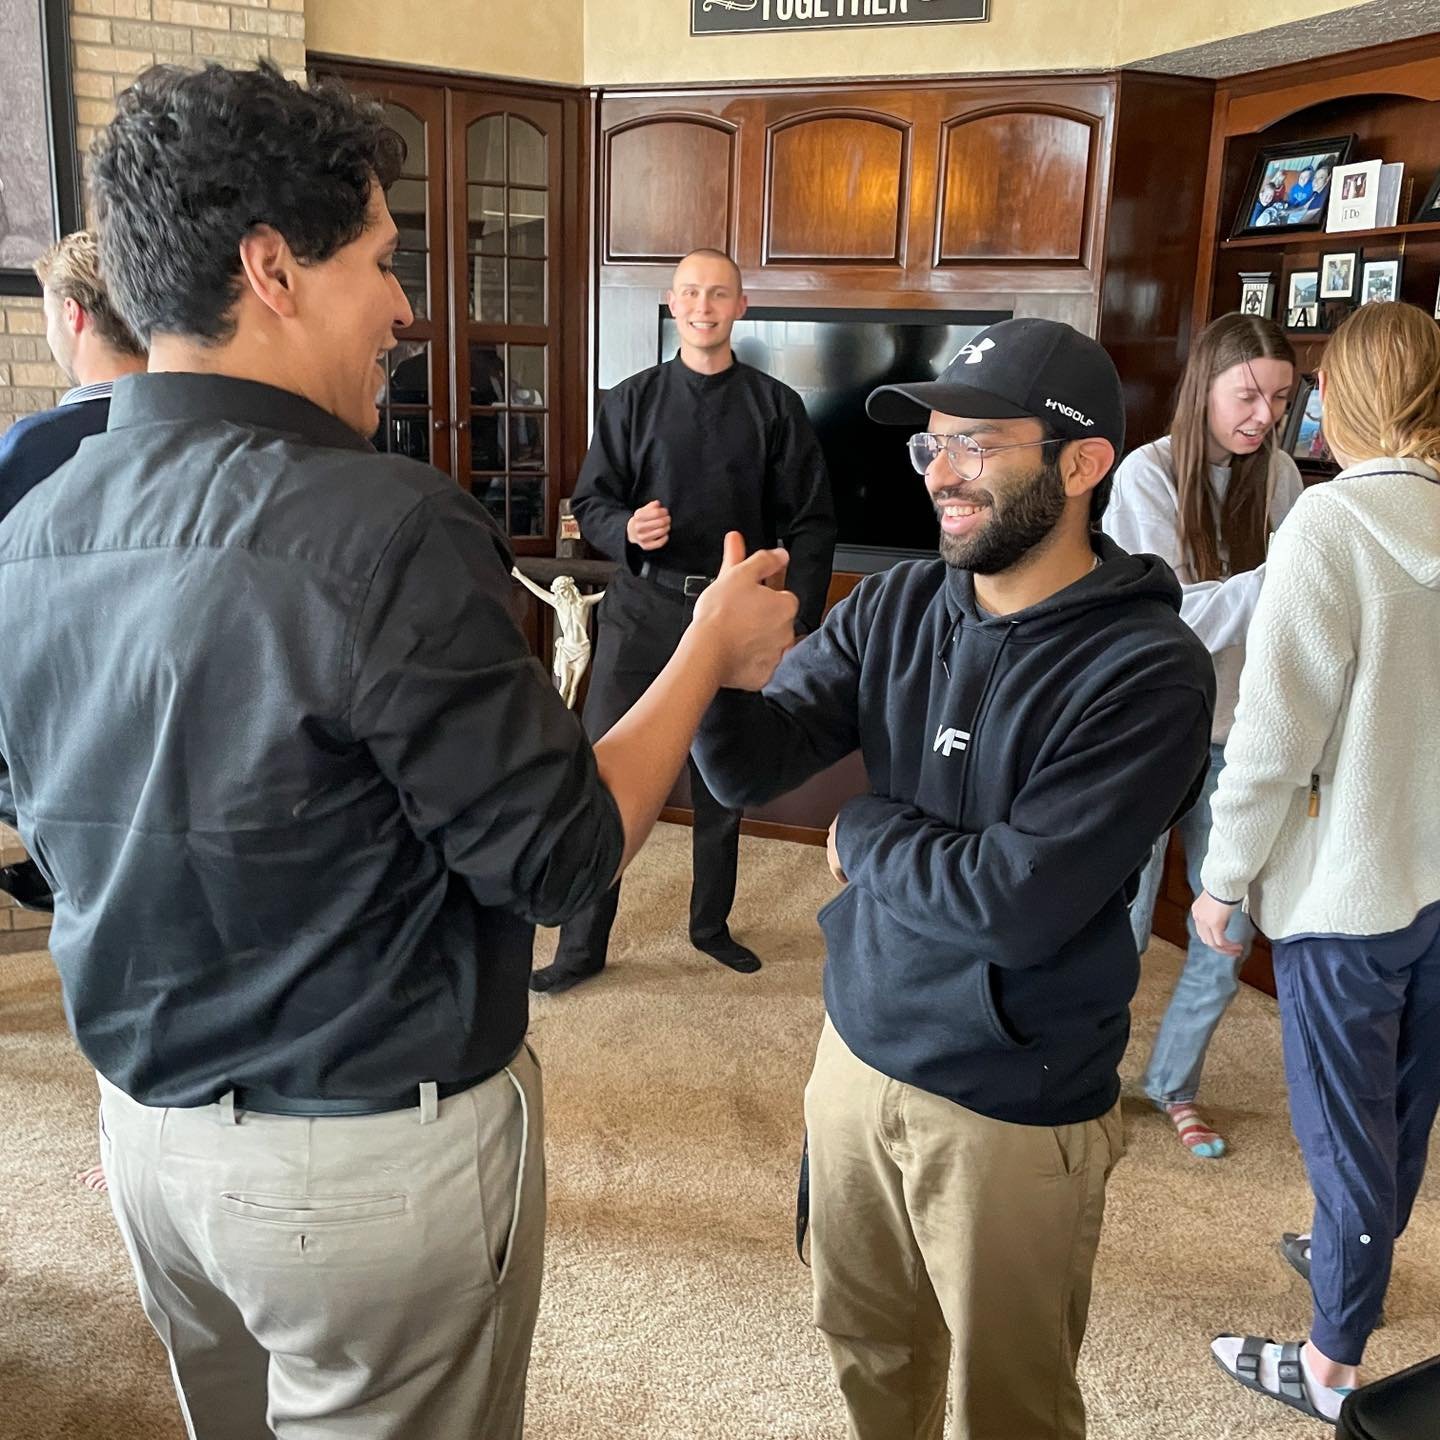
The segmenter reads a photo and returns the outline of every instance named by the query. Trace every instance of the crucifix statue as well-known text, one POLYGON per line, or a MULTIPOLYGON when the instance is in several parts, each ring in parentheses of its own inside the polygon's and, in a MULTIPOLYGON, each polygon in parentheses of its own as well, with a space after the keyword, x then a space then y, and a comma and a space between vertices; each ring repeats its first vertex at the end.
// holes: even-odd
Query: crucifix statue
POLYGON ((552 673, 556 687, 567 707, 573 708, 582 678, 589 664, 591 645, 589 634, 589 613, 603 596, 604 591, 582 596, 573 577, 562 575, 553 580, 548 591, 535 584, 516 568, 511 572, 525 587, 555 611, 557 627, 553 656, 552 673))

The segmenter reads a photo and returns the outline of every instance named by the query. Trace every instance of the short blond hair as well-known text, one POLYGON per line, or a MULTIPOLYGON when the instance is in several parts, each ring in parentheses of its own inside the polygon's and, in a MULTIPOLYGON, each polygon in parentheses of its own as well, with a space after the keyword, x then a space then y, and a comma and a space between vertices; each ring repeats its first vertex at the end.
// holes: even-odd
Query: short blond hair
POLYGON ((43 286, 64 299, 71 299, 84 310, 99 334, 114 350, 144 359, 146 350, 112 304, 101 275, 97 239, 92 231, 82 230, 66 236, 42 254, 33 267, 43 286))
POLYGON ((1399 301, 1376 302, 1364 304, 1342 323, 1327 346, 1320 367, 1326 379, 1322 426, 1331 447, 1355 461, 1377 457, 1415 458, 1440 469, 1440 324, 1416 306, 1399 301))

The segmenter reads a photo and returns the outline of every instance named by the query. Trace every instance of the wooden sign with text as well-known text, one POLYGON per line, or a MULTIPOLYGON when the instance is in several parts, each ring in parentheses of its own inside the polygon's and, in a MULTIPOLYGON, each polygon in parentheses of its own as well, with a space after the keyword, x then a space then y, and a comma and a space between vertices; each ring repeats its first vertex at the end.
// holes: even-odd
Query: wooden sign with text
POLYGON ((987 21, 989 0, 690 0, 692 35, 768 32, 825 28, 876 27, 903 24, 969 23, 987 21))

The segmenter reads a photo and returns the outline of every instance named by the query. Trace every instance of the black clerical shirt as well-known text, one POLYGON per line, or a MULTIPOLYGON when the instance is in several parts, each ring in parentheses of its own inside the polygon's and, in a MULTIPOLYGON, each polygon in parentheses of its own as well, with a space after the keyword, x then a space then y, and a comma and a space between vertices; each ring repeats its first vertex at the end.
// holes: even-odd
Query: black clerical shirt
POLYGON ((645 560, 679 574, 717 575, 726 531, 739 530, 748 551, 784 543, 791 555, 786 585, 800 599, 799 622, 808 631, 819 627, 831 573, 836 530, 831 494, 822 453, 798 395, 781 381, 738 361, 713 376, 693 371, 677 358, 627 378, 605 396, 571 505, 586 539, 601 552, 624 563, 636 574, 645 560), (666 546, 648 553, 627 542, 626 525, 634 512, 657 498, 670 511, 672 528, 666 546))
POLYGON ((375 452, 336 418, 285 390, 215 376, 157 374, 117 383, 107 429, 21 502, 0 529, 0 605, 8 637, 0 696, 0 817, 16 825, 56 894, 51 944, 78 1044, 97 1069, 137 1100, 152 1105, 205 1105, 231 1089, 265 1088, 295 1099, 366 1099, 491 1072, 511 1059, 525 1036, 533 922, 559 923, 608 888, 622 855, 622 824, 582 732, 509 616, 511 553, 484 508, 430 466, 375 452))

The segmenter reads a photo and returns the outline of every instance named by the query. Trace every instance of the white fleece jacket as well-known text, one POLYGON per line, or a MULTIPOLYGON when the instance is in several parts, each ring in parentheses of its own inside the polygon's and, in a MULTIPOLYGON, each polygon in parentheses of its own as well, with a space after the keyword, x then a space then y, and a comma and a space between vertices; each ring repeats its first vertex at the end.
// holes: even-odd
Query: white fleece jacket
POLYGON ((1272 940, 1312 934, 1379 935, 1405 928, 1423 907, 1440 899, 1440 473, 1415 460, 1375 459, 1305 492, 1271 543, 1266 580, 1249 633, 1237 713, 1212 811, 1213 823, 1201 880, 1209 894, 1232 903, 1248 896, 1251 914, 1272 940))
MULTIPOLYGON (((1210 651, 1216 670, 1217 691, 1211 742, 1223 743, 1231 731, 1245 653, 1245 637, 1264 581, 1265 565, 1218 580, 1197 581, 1180 541, 1179 501, 1169 435, 1130 453, 1116 470, 1112 497, 1101 524, 1106 533, 1128 552, 1156 554, 1171 566, 1182 586, 1181 616, 1210 651)), ((1292 457, 1277 449, 1273 451, 1267 480, 1269 525, 1273 531, 1279 527, 1303 491, 1303 482, 1292 457)), ((1217 506, 1222 503, 1231 477, 1229 464, 1210 467, 1210 482, 1217 506)), ((1222 540, 1221 560, 1229 567, 1222 540)))

